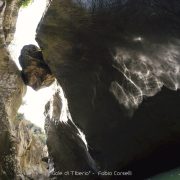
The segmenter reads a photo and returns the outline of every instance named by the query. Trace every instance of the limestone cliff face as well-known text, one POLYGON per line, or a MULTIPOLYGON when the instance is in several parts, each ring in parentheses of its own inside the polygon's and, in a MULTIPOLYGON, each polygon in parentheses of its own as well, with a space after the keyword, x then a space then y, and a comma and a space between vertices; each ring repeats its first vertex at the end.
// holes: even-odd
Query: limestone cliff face
POLYGON ((6 43, 8 44, 13 40, 13 36, 14 36, 17 18, 20 6, 20 1, 18 0, 1 0, 1 2, 5 2, 6 4, 6 8, 4 13, 3 28, 3 29, 5 36, 6 43))
POLYGON ((16 153, 17 169, 17 177, 24 179, 47 179, 48 175, 48 169, 47 171, 48 166, 47 162, 43 162, 43 159, 47 158, 48 154, 47 153, 47 148, 45 144, 46 142, 46 138, 44 132, 39 128, 34 125, 30 122, 24 119, 20 119, 16 121, 16 147, 17 155, 16 153))
POLYGON ((23 120, 21 121, 16 118, 17 111, 21 104, 23 95, 25 94, 26 88, 22 79, 20 72, 15 64, 12 60, 8 51, 7 47, 12 39, 14 34, 17 15, 19 8, 19 0, 0 0, 0 179, 4 180, 25 179, 44 179, 48 176, 47 171, 47 165, 42 159, 47 152, 45 148, 45 142, 42 132, 38 132, 38 128, 33 128, 34 126, 30 122, 23 120))
MULTIPOLYGON (((178 108, 180 100, 179 94, 175 92, 161 87, 165 86, 170 89, 175 90, 179 87, 179 31, 179 27, 180 5, 178 1, 159 0, 145 1, 141 0, 133 1, 115 1, 111 0, 107 1, 87 1, 65 0, 53 0, 39 26, 37 32, 37 40, 43 52, 44 58, 46 62, 62 87, 68 100, 69 108, 74 123, 85 133, 87 141, 90 147, 89 151, 92 157, 102 170, 108 170, 121 169, 126 167, 133 170, 136 177, 143 178, 158 171, 166 169, 175 166, 171 160, 167 159, 168 151, 176 155, 171 158, 180 161, 180 157, 177 152, 180 134, 179 113, 178 108), (152 98, 143 100, 144 96, 152 98), (152 159, 157 160, 156 164, 153 163, 152 159), (143 173, 141 170, 143 163, 143 173), (162 167, 160 163, 164 162, 162 167)), ((61 171, 65 158, 67 166, 71 167, 71 159, 68 157, 64 157, 54 164, 61 171)), ((56 142, 61 143, 56 133, 51 133, 50 139, 56 138, 57 142, 52 141, 48 141, 48 146, 52 152, 56 142)), ((65 143, 61 144, 61 148, 66 148, 66 144, 71 143, 71 139, 65 139, 65 143)), ((66 124, 61 124, 60 130, 67 133, 66 124)), ((78 161, 76 167, 81 167, 78 161)), ((51 154, 56 160, 56 155, 51 154)), ((57 154, 59 150, 55 150, 57 154)))
POLYGON ((15 137, 15 131, 13 122, 17 111, 21 103, 22 96, 25 91, 25 87, 20 75, 18 69, 15 64, 12 60, 7 49, 7 45, 9 42, 10 31, 8 32, 5 30, 9 29, 9 31, 13 26, 14 20, 10 19, 15 15, 9 8, 9 3, 18 2, 16 1, 0 1, 0 78, 0 134, 0 179, 13 179, 15 176, 16 167, 15 156, 15 149, 14 145, 15 137))

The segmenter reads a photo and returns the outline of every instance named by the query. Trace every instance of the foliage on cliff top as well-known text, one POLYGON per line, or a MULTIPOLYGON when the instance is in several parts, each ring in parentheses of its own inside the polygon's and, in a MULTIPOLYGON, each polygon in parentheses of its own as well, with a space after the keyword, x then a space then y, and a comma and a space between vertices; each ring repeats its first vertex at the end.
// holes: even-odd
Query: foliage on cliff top
POLYGON ((28 6, 29 4, 33 2, 33 0, 20 0, 20 6, 24 8, 28 6))

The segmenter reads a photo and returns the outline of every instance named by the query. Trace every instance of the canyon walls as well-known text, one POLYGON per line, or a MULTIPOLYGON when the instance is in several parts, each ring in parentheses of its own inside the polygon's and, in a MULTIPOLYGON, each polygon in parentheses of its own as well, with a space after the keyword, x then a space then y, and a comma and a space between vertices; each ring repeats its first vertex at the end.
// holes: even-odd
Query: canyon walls
MULTIPOLYGON (((17 111, 22 102, 22 96, 27 91, 18 69, 9 54, 7 47, 13 37, 19 5, 18 0, 0 0, 0 137, 0 179, 37 178, 48 179, 48 167, 52 178, 62 178, 56 176, 56 172, 60 172, 68 170, 86 171, 91 172, 92 176, 79 177, 83 179, 95 179, 98 171, 131 170, 133 176, 140 179, 178 166, 180 162, 179 148, 180 128, 180 115, 179 111, 180 103, 179 89, 180 85, 180 63, 179 59, 180 55, 180 36, 179 31, 180 3, 176 0, 155 0, 147 1, 139 0, 135 1, 131 0, 88 1, 70 0, 55 0, 49 1, 49 6, 37 29, 37 40, 43 53, 35 50, 37 57, 30 57, 30 67, 25 71, 35 70, 34 64, 39 65, 36 61, 42 63, 42 57, 47 64, 43 64, 47 71, 39 70, 49 77, 46 82, 49 86, 54 80, 54 76, 57 80, 57 88, 52 98, 45 107, 47 143, 49 154, 48 159, 43 133, 26 120, 17 120, 17 111), (60 86, 64 89, 65 98, 62 92, 60 86)), ((44 79, 39 80, 39 76, 33 71, 33 79, 38 80, 38 84, 34 84, 34 89, 39 89, 44 79)), ((67 179, 75 178, 70 176, 63 176, 67 179)), ((119 177, 107 177, 114 179, 119 177)), ((105 178, 100 176, 96 178, 105 178)))
MULTIPOLYGON (((140 0, 136 1, 93 1, 53 0, 38 27, 37 32, 37 40, 43 53, 44 59, 62 87, 68 102, 69 110, 74 124, 85 134, 88 145, 88 151, 100 170, 132 170, 134 176, 140 178, 145 178, 158 172, 166 170, 175 166, 180 162, 180 157, 178 151, 180 131, 179 112, 178 108, 180 104, 179 87, 179 26, 180 4, 177 0, 170 1, 144 1, 140 0), (167 158, 170 152, 171 158, 167 158)), ((70 131, 65 127, 68 125, 60 123, 57 127, 58 133, 53 132, 49 135, 49 139, 55 138, 56 142, 48 140, 48 147, 51 152, 52 160, 54 157, 54 166, 56 171, 63 171, 63 163, 65 159, 66 169, 72 167, 72 157, 67 156, 66 148, 71 146, 72 140, 67 138, 63 138, 64 143, 61 142, 62 138, 70 131), (58 155, 58 149, 53 150, 57 143, 61 150, 58 155)), ((77 160, 76 167, 81 169, 82 164, 77 160)), ((78 139, 75 144, 78 148, 78 139)), ((50 129, 55 129, 53 124, 50 129)))
POLYGON ((13 14, 14 16, 13 9, 9 9, 10 3, 17 3, 17 1, 0 1, 0 57, 0 101, 1 105, 0 106, 0 125, 1 123, 0 130, 0 176, 3 180, 3 178, 14 178, 15 174, 15 165, 16 167, 15 158, 15 149, 14 145, 15 137, 15 133, 14 129, 13 122, 16 116, 16 113, 21 103, 23 93, 25 92, 25 87, 20 75, 18 69, 15 64, 12 60, 7 49, 7 44, 9 43, 9 39, 11 32, 11 27, 14 28, 13 24, 15 24, 13 14))
POLYGON ((47 151, 45 143, 45 135, 31 124, 29 121, 27 121, 22 117, 17 114, 17 110, 18 110, 22 102, 22 98, 26 91, 26 87, 21 77, 21 74, 17 67, 15 63, 12 59, 8 50, 8 45, 12 40, 14 35, 17 17, 20 3, 19 0, 1 0, 0 3, 0 179, 6 180, 15 179, 27 179, 31 178, 35 179, 40 178, 46 179, 48 175, 47 167, 48 168, 47 162, 43 162, 42 159, 47 156, 47 151))

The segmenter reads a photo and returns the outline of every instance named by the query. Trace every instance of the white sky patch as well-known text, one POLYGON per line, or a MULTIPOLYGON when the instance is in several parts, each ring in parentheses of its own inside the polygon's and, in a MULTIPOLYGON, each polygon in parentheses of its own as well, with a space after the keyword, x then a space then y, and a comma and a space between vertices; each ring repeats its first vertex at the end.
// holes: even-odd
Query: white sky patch
POLYGON ((36 29, 44 12, 46 8, 47 1, 45 0, 34 0, 32 4, 25 8, 21 8, 19 12, 16 27, 16 31, 14 35, 14 39, 9 47, 11 54, 11 55, 16 62, 16 63, 20 69, 19 61, 18 59, 21 50, 24 45, 33 44, 37 46, 38 46, 37 42, 35 40, 36 33, 36 29))
MULTIPOLYGON (((34 0, 32 4, 25 8, 20 9, 17 21, 16 30, 14 37, 14 39, 9 47, 10 52, 13 59, 16 63, 20 69, 21 69, 18 58, 20 54, 20 52, 24 45, 33 44, 37 46, 38 46, 37 42, 35 41, 36 29, 41 18, 46 8, 46 5, 47 1, 45 0, 34 0)), ((33 123, 42 128, 44 128, 44 107, 48 100, 51 98, 53 91, 52 85, 51 87, 45 88, 38 91, 34 91, 31 87, 27 87, 27 92, 24 98, 22 99, 25 101, 25 105, 22 105, 19 110, 20 113, 24 113, 26 119, 31 121, 33 123)))
POLYGON ((25 104, 21 106, 18 112, 23 113, 24 113, 25 116, 27 120, 31 120, 30 121, 43 129, 44 127, 44 108, 47 102, 49 101, 53 94, 52 86, 49 86, 51 87, 41 89, 38 91, 34 91, 32 88, 28 87, 27 88, 27 92, 24 98, 23 99, 25 102, 25 104))

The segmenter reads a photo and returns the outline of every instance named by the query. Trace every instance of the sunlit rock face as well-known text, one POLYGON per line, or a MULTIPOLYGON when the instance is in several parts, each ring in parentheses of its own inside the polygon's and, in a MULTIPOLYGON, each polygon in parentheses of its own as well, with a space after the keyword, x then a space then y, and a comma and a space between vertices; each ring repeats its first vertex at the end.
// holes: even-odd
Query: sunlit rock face
POLYGON ((19 58, 19 61, 22 68, 22 77, 26 85, 27 85, 31 86, 34 90, 38 90, 44 87, 47 87, 51 85, 55 79, 51 72, 49 68, 44 61, 43 57, 42 52, 39 48, 34 45, 25 45, 21 51, 21 54, 19 58))
POLYGON ((24 119, 19 115, 16 120, 16 126, 15 124, 16 130, 16 146, 15 146, 17 153, 16 157, 17 165, 17 177, 20 179, 44 179, 42 180, 48 179, 48 169, 47 171, 48 166, 47 162, 43 162, 43 159, 47 157, 47 148, 45 142, 46 142, 46 138, 44 132, 39 128, 34 125, 30 122, 24 119))
POLYGON ((16 27, 16 24, 18 13, 20 6, 20 1, 18 0, 1 0, 0 2, 3 2, 1 3, 0 4, 4 3, 2 4, 6 5, 5 12, 4 12, 5 14, 3 24, 3 30, 5 34, 5 39, 7 44, 9 44, 13 39, 16 27))
MULTIPOLYGON (((82 139, 80 130, 76 126, 71 119, 69 112, 66 105, 66 101, 61 88, 57 82, 56 88, 54 89, 54 93, 50 101, 46 104, 45 109, 45 128, 47 136, 47 142, 49 157, 49 169, 50 177, 58 178, 56 173, 61 172, 63 173, 58 175, 59 178, 70 180, 76 178, 72 175, 64 175, 65 172, 70 171, 88 172, 90 171, 96 173, 97 169, 97 165, 96 164, 88 152, 88 148, 86 144, 82 139)), ((84 179, 84 176, 77 176, 77 179, 84 179)), ((91 179, 93 178, 87 175, 86 180, 91 179)))
POLYGON ((47 175, 47 164, 42 162, 41 158, 43 158, 45 150, 45 145, 41 138, 42 133, 33 132, 35 131, 29 126, 33 125, 26 121, 21 121, 16 118, 17 111, 22 102, 22 97, 25 93, 26 87, 21 77, 21 74, 14 62, 12 60, 8 51, 7 47, 12 39, 14 34, 17 15, 19 7, 19 0, 7 0, 9 1, 0 0, 0 179, 4 180, 17 179, 25 179, 29 178, 38 179, 46 179, 47 175))
POLYGON ((0 5, 0 179, 14 179, 16 175, 16 166, 15 153, 16 155, 15 146, 15 131, 13 122, 15 118, 18 109, 21 103, 22 96, 25 91, 25 87, 20 75, 20 73, 14 62, 12 61, 8 51, 6 47, 9 42, 10 33, 7 29, 14 27, 14 22, 17 17, 14 8, 17 10, 17 6, 13 6, 12 9, 9 7, 11 3, 17 4, 17 0, 7 1, 9 2, 0 0, 0 5), (10 13, 14 12, 13 14, 10 13))
POLYGON ((158 171, 164 170, 177 165, 167 158, 168 153, 167 148, 172 154, 176 154, 171 158, 180 162, 180 157, 176 150, 179 144, 180 128, 179 119, 180 115, 178 110, 180 99, 179 94, 179 90, 180 49, 179 45, 180 31, 179 19, 180 13, 180 2, 176 0, 153 0, 147 1, 139 0, 115 1, 111 0, 107 1, 99 1, 53 0, 39 26, 37 32, 37 40, 43 52, 44 59, 61 85, 68 100, 70 112, 73 120, 85 134, 90 148, 89 150, 91 155, 99 165, 102 170, 120 169, 124 167, 131 167, 136 176, 145 177, 158 171), (157 159, 164 164, 163 166, 157 163, 157 159), (152 163, 153 157, 156 162, 156 164, 152 163))

